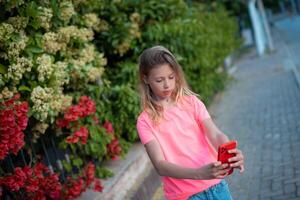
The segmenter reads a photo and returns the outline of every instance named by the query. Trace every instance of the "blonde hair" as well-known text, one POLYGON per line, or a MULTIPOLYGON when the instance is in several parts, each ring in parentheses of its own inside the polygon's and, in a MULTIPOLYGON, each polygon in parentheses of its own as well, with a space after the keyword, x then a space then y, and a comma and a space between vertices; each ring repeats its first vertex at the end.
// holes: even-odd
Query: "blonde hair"
POLYGON ((154 46, 143 51, 139 58, 139 85, 141 97, 141 103, 142 109, 146 111, 154 122, 159 122, 159 120, 163 118, 163 107, 158 104, 152 91, 149 85, 145 83, 144 78, 147 77, 152 69, 161 65, 165 64, 169 64, 175 73, 175 77, 176 83, 175 90, 171 96, 172 100, 177 103, 184 95, 197 95, 189 89, 187 82, 186 82, 182 68, 177 61, 175 57, 169 50, 162 46, 154 46))

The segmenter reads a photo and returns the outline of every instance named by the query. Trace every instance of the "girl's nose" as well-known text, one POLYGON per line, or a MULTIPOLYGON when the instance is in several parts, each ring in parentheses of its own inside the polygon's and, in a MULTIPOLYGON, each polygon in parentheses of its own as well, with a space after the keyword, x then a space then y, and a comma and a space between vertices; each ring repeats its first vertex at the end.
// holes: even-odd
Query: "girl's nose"
POLYGON ((170 81, 166 80, 164 82, 164 89, 170 88, 169 87, 169 82, 170 81))

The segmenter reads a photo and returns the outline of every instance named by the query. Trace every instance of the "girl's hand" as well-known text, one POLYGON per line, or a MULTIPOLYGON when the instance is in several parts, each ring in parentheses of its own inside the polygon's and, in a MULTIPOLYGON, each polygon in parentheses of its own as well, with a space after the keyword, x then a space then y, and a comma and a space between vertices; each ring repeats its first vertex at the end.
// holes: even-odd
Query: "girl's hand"
POLYGON ((222 164, 219 160, 218 162, 211 163, 202 167, 197 170, 198 172, 196 180, 197 179, 207 180, 214 179, 222 179, 226 177, 227 176, 230 169, 228 166, 230 166, 226 163, 222 164))
POLYGON ((238 149, 232 149, 227 152, 232 153, 236 155, 228 160, 230 163, 229 167, 234 168, 239 168, 241 173, 244 171, 244 157, 242 151, 238 149))

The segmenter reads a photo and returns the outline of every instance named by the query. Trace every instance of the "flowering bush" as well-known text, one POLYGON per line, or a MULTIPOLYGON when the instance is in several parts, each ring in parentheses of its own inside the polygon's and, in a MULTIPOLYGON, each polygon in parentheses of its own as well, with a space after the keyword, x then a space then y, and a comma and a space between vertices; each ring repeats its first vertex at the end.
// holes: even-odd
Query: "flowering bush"
MULTIPOLYGON (((108 30, 109 24, 98 16, 92 9, 82 10, 81 8, 83 3, 67 1, 13 1, 0 1, 1 10, 0 19, 0 126, 0 160, 4 160, 7 164, 0 167, 6 172, 1 179, 1 194, 9 192, 18 193, 29 199, 45 198, 60 199, 57 193, 52 194, 50 190, 59 191, 61 196, 67 199, 71 199, 77 196, 95 180, 95 188, 99 191, 103 190, 100 180, 95 177, 107 177, 112 174, 100 164, 96 167, 91 163, 87 169, 83 166, 93 157, 97 163, 105 159, 110 159, 106 146, 112 141, 113 137, 107 134, 102 126, 97 126, 107 119, 106 113, 110 114, 108 102, 102 103, 102 98, 92 99, 95 90, 90 92, 88 87, 96 87, 101 90, 109 87, 109 83, 103 76, 104 70, 107 60, 103 53, 97 48, 93 42, 96 33, 101 33, 108 30), (42 140, 60 142, 67 153, 70 148, 73 153, 78 153, 81 157, 70 156, 62 161, 64 168, 53 167, 47 158, 47 144, 41 143, 42 140), (41 165, 29 166, 41 159, 51 167, 41 169, 43 175, 38 175, 36 169, 41 165), (68 178, 69 182, 58 176, 54 171, 67 171, 66 175, 75 174, 73 178, 68 178), (80 176, 84 181, 85 186, 73 194, 69 192, 77 189, 72 186, 69 191, 67 185, 81 185, 80 176), (24 167, 16 167, 9 173, 10 169, 14 166, 12 162, 16 162, 24 167), (55 188, 45 188, 52 186, 51 181, 60 186, 55 188), (85 170, 88 176, 78 175, 85 170), (74 104, 78 99, 78 104, 74 104)), ((117 155, 124 154, 120 146, 117 155)), ((119 140, 115 136, 113 140, 119 140)))
POLYGON ((95 191, 97 191, 101 192, 103 189, 103 187, 100 180, 95 178, 95 165, 91 163, 88 163, 86 167, 84 169, 81 176, 76 177, 76 179, 69 177, 68 177, 67 181, 63 186, 63 199, 70 200, 80 196, 80 194, 88 188, 94 181, 94 185, 93 187, 95 191))
POLYGON ((51 174, 49 169, 44 165, 38 162, 32 169, 28 166, 22 167, 24 168, 16 167, 14 170, 14 174, 3 177, 1 177, 0 182, 1 187, 3 187, 15 193, 20 194, 23 189, 25 192, 25 199, 46 199, 46 197, 53 199, 60 199, 62 187, 57 174, 51 174))
POLYGON ((75 198, 79 196, 84 191, 94 183, 93 189, 96 191, 102 192, 103 187, 100 180, 95 178, 95 165, 89 162, 83 170, 82 175, 75 178, 68 177, 66 182, 62 185, 59 180, 58 174, 52 173, 50 171, 46 166, 41 163, 37 163, 33 168, 26 166, 22 168, 18 167, 14 168, 14 173, 0 178, 0 187, 2 187, 9 190, 15 194, 20 195, 22 190, 25 191, 25 199, 43 199, 50 198, 54 200, 58 200, 63 199, 70 200, 75 198))

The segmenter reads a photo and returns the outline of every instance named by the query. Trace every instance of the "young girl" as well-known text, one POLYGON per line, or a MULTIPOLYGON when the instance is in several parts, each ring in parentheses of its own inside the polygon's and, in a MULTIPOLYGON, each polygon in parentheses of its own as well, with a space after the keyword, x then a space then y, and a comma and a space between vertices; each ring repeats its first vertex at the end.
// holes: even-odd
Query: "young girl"
POLYGON ((232 199, 227 184, 224 179, 231 168, 239 168, 241 173, 244 171, 243 158, 242 152, 237 149, 231 150, 228 152, 236 155, 229 160, 231 165, 218 163, 214 153, 218 146, 229 141, 228 137, 218 129, 212 120, 205 106, 188 87, 184 77, 182 69, 171 52, 162 46, 156 46, 145 50, 141 55, 139 62, 139 71, 141 94, 141 99, 143 111, 139 116, 137 122, 137 128, 140 139, 144 146, 157 172, 162 178, 165 196, 169 200, 203 199, 224 200, 228 200, 232 199))

